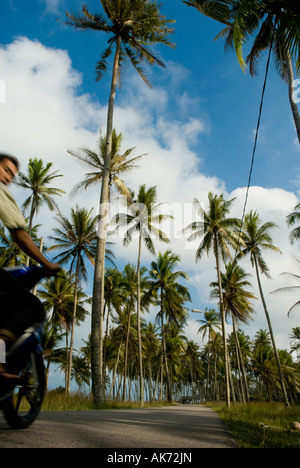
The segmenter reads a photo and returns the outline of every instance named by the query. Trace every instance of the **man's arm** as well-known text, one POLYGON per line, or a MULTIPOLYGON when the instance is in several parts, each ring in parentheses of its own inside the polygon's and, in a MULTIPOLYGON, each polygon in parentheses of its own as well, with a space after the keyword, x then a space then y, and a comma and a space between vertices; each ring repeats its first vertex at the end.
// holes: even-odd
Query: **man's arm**
POLYGON ((40 251, 29 235, 25 230, 21 229, 15 229, 10 231, 13 239, 17 244, 24 252, 27 255, 37 262, 45 269, 47 273, 51 276, 58 272, 61 267, 57 264, 52 263, 46 259, 44 255, 40 251))

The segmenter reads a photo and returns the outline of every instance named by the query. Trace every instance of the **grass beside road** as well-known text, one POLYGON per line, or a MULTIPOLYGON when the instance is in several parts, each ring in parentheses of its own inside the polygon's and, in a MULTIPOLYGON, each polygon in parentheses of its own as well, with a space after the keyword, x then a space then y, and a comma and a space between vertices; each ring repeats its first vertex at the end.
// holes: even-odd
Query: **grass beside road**
MULTIPOLYGON (((64 391, 59 391, 55 390, 48 392, 44 400, 42 407, 42 411, 85 411, 94 410, 93 401, 91 396, 86 395, 79 393, 72 393, 68 396, 65 396, 64 391)), ((101 406, 95 409, 113 409, 134 408, 138 408, 140 407, 139 403, 130 402, 124 401, 125 402, 117 401, 106 401, 101 406)), ((165 401, 163 402, 152 402, 154 403, 147 402, 144 407, 158 407, 171 405, 165 401)))
POLYGON ((216 411, 223 422, 238 443, 240 448, 300 448, 300 432, 290 431, 290 424, 295 421, 300 422, 300 405, 286 409, 284 405, 279 404, 265 403, 236 404, 228 408, 223 403, 210 403, 209 406, 216 411))

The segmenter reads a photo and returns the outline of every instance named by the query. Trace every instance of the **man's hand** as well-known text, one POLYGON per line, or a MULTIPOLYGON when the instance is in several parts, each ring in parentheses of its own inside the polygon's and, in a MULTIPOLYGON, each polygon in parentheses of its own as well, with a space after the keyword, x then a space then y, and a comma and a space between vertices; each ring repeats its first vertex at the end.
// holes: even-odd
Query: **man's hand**
POLYGON ((45 266, 43 266, 43 268, 45 272, 45 277, 49 277, 56 276, 59 272, 61 270, 61 266, 59 264, 49 263, 49 265, 45 266))

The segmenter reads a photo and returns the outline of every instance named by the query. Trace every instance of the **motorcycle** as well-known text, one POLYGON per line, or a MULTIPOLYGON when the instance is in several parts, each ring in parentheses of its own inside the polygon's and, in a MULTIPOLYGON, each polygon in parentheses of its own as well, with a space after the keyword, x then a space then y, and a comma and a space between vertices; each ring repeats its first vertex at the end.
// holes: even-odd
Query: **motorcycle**
MULTIPOLYGON (((26 429, 35 421, 39 414, 42 404, 46 388, 46 373, 43 358, 43 350, 41 345, 44 328, 44 324, 36 324, 26 330, 22 336, 15 342, 6 354, 6 367, 12 374, 20 376, 18 380, 9 381, 1 383, 0 394, 0 407, 9 426, 14 429, 26 429)), ((39 281, 45 277, 43 268, 39 267, 16 267, 5 269, 18 280, 30 291, 39 281)))

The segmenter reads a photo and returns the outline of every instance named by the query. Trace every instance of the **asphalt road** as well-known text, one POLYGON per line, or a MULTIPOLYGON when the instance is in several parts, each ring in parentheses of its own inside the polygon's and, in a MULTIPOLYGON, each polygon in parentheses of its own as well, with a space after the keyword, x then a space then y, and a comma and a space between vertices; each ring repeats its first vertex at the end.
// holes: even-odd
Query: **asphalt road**
MULTIPOLYGON (((18 431, 9 429, 1 413, 0 416, 0 448, 97 448, 116 449, 139 448, 158 449, 167 448, 171 449, 200 448, 235 448, 236 444, 223 425, 215 412, 208 408, 190 405, 145 409, 134 409, 75 412, 42 412, 36 422, 28 430, 18 431)), ((118 452, 112 451, 112 455, 118 452)))

